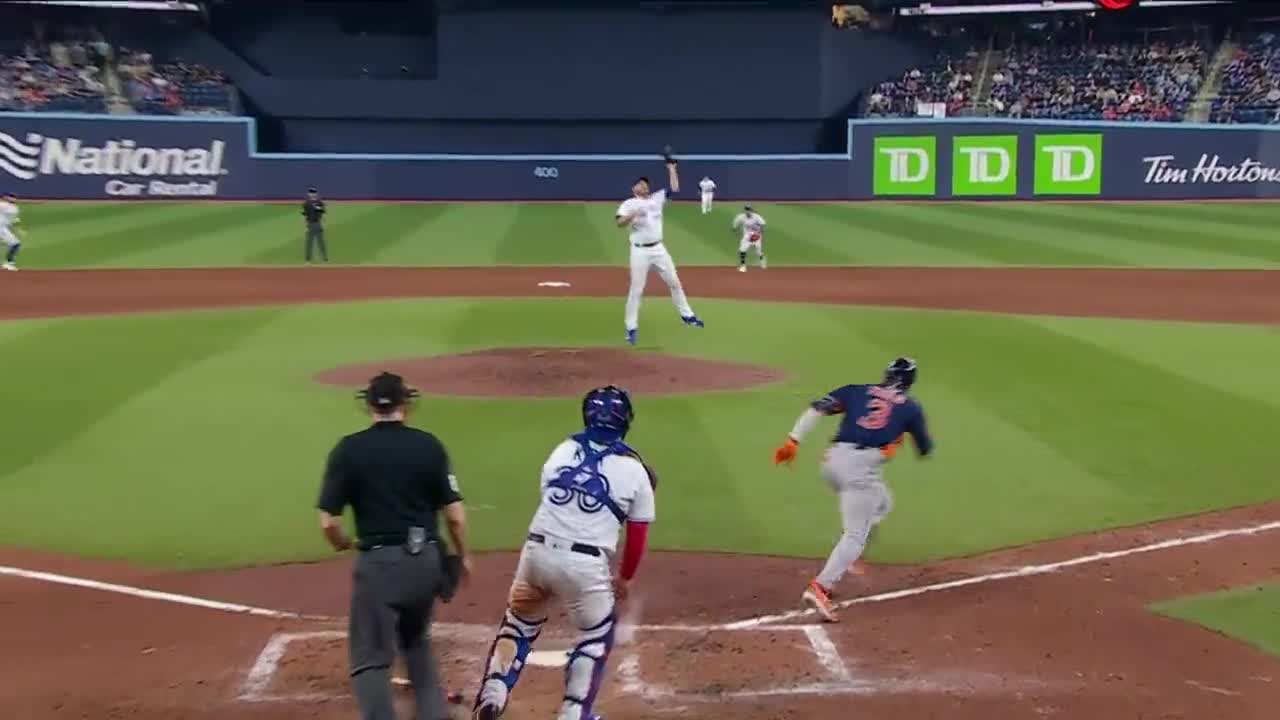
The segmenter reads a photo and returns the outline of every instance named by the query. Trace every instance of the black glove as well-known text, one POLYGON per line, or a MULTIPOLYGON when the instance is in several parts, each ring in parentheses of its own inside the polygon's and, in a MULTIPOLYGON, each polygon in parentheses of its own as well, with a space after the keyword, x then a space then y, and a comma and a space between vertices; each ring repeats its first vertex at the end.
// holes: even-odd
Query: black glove
POLYGON ((669 144, 663 147, 663 157, 666 164, 670 165, 674 165, 678 164, 673 155, 673 149, 669 144))

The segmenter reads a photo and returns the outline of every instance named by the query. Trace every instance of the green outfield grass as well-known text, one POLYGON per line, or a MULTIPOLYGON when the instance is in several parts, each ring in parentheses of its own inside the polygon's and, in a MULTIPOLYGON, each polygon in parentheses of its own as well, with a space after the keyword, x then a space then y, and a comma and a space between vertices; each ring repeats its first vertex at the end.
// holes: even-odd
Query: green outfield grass
POLYGON ((1201 625, 1254 646, 1280 659, 1280 584, 1272 584, 1186 598, 1158 605, 1154 609, 1164 615, 1201 625))
MULTIPOLYGON (((1280 267, 1280 204, 1238 203, 1119 204, 877 203, 756 205, 768 220, 767 249, 774 264, 971 266, 1022 265, 1241 268, 1280 267)), ((515 203, 435 204, 371 204, 331 202, 327 231, 333 262, 348 264, 437 265, 541 264, 545 265, 622 264, 628 255, 624 235, 613 224, 614 203, 519 204, 515 203)), ((298 207, 290 204, 148 203, 75 204, 30 202, 23 205, 28 240, 21 261, 27 268, 224 266, 298 263, 302 256, 302 230, 298 207)), ((695 203, 682 202, 668 209, 666 227, 667 242, 680 265, 729 264, 736 262, 737 241, 728 228, 739 203, 719 203, 713 214, 703 217, 695 203)))
MULTIPOLYGON (((871 550, 874 561, 922 561, 1084 531, 1280 497, 1270 435, 1280 421, 1280 335, 1267 328, 709 301, 698 304, 708 329, 683 328, 666 303, 654 298, 645 305, 643 349, 771 364, 792 374, 783 383, 743 392, 637 399, 638 419, 632 439, 662 473, 655 541, 660 547, 823 556, 838 533, 837 508, 816 473, 820 442, 809 443, 794 471, 774 469, 769 455, 809 399, 843 382, 873 380, 889 357, 907 352, 922 361, 919 389, 940 443, 936 459, 920 463, 906 455, 887 470, 898 503, 871 550)), ((362 424, 351 392, 314 385, 312 374, 336 365, 498 346, 619 344, 620 299, 396 301, 0 323, 0 377, 5 378, 0 459, 0 542, 188 568, 325 557, 312 508, 324 455, 338 435, 362 424)), ((481 548, 517 546, 535 504, 538 470, 552 444, 577 428, 577 400, 468 400, 427 397, 417 418, 452 447, 481 548)), ((66 208, 82 224, 102 226, 104 211, 123 227, 149 213, 192 221, 216 210, 193 208, 145 210, 129 206, 115 210, 66 208)), ((369 208, 368 213, 448 216, 463 209, 369 208)), ((250 227, 271 228, 270 209, 245 209, 250 227)), ((226 221, 221 237, 232 248, 234 222, 226 221)), ((155 242, 149 257, 160 260, 164 244, 155 242)))

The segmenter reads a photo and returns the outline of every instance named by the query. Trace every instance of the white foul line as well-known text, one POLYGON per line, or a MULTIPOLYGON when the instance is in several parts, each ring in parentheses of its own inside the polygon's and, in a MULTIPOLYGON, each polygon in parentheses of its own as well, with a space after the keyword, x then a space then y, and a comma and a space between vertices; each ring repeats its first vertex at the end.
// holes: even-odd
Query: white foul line
MULTIPOLYGON (((854 598, 836 603, 840 607, 882 602, 1002 580, 1046 574, 1065 568, 1196 544, 1203 544, 1230 537, 1255 535, 1280 528, 1280 520, 1267 523, 1188 536, 1121 550, 1107 551, 1047 564, 1030 565, 1015 569, 854 598)), ((0 576, 10 576, 232 613, 272 618, 333 622, 340 619, 321 615, 308 615, 153 590, 9 566, 0 566, 0 576)), ((807 609, 762 616, 734 622, 710 625, 638 625, 637 630, 699 632, 755 629, 814 615, 815 611, 807 609)), ((483 625, 457 625, 456 629, 470 628, 482 633, 483 625)))
MULTIPOLYGON (((854 598, 836 603, 841 608, 855 605, 881 602, 1002 580, 1046 574, 1065 568, 1095 563, 1123 557, 1196 544, 1203 544, 1230 537, 1253 535, 1273 530, 1280 529, 1280 520, 1253 526, 1218 531, 1168 540, 1121 550, 1101 552, 1057 562, 1025 566, 1011 570, 981 575, 854 598)), ((811 608, 770 615, 725 624, 719 627, 726 630, 736 630, 784 622, 817 614, 811 608)))
POLYGON ((334 620, 334 618, 322 616, 313 616, 234 603, 223 602, 185 595, 152 590, 39 571, 35 571, 11 566, 0 566, 0 575, 4 575, 125 595, 129 596, 240 614, 281 619, 334 620))

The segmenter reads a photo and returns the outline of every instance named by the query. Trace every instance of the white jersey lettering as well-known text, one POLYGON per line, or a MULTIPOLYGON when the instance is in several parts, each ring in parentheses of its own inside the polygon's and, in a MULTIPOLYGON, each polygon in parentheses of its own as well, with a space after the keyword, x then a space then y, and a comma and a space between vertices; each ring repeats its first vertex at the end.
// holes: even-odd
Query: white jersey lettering
MULTIPOLYGON (((591 473, 578 472, 572 479, 575 486, 572 490, 550 487, 549 483, 567 470, 579 465, 585 457, 584 449, 576 440, 568 439, 555 448, 544 465, 541 477, 542 499, 529 528, 530 532, 601 548, 611 553, 616 551, 621 523, 606 505, 588 494, 587 489, 608 494, 631 522, 652 522, 655 518, 655 497, 648 475, 642 463, 634 458, 610 453, 600 461, 598 481, 591 473)), ((591 445, 593 450, 601 450, 600 446, 591 445)))

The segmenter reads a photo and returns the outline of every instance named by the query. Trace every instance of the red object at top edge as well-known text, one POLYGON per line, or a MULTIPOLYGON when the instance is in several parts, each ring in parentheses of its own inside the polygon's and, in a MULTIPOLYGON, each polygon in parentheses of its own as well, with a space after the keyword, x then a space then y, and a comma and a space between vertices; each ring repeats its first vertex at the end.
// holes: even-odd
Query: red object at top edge
POLYGON ((1105 9, 1110 10, 1122 10, 1136 4, 1136 0, 1096 0, 1097 3, 1105 9))

